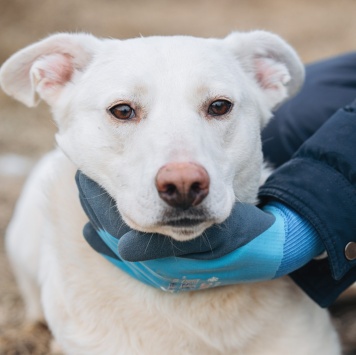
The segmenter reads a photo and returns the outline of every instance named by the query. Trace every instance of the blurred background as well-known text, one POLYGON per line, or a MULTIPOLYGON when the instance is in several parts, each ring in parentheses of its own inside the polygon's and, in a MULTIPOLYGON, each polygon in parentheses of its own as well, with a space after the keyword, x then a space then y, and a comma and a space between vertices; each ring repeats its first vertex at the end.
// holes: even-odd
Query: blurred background
MULTIPOLYGON (((297 51, 305 63, 356 50, 356 0, 184 0, 100 0, 0 0, 0 65, 15 51, 52 33, 66 31, 75 32, 80 31, 89 32, 100 37, 128 38, 138 36, 183 34, 207 37, 222 37, 234 30, 262 29, 272 31, 285 38, 297 51)), ((38 158, 53 147, 55 127, 51 120, 48 108, 42 103, 35 109, 29 109, 9 98, 0 91, 0 355, 5 354, 3 343, 18 336, 23 313, 22 303, 19 296, 4 254, 3 237, 17 198, 30 168, 38 158)), ((356 336, 355 305, 346 298, 346 302, 334 310, 336 321, 342 332, 349 354, 356 354, 356 336)), ((15 350, 10 354, 48 354, 46 346, 33 346, 15 350)))

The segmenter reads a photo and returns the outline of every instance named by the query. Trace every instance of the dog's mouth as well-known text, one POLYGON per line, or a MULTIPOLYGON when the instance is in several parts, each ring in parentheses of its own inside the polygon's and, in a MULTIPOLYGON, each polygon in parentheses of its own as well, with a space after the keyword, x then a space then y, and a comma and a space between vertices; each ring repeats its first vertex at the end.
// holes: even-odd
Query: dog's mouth
POLYGON ((185 240, 192 239, 202 234, 205 230, 216 222, 214 221, 204 208, 192 208, 185 211, 174 209, 167 210, 163 215, 163 217, 159 223, 159 225, 163 230, 170 231, 169 235, 175 239, 180 240, 185 240))
POLYGON ((209 215, 205 209, 201 208, 193 208, 186 210, 168 209, 163 213, 161 218, 155 224, 143 226, 138 224, 132 219, 129 216, 122 214, 126 222, 131 228, 148 233, 157 233, 169 236, 176 240, 180 240, 180 241, 193 239, 203 233, 203 232, 217 221, 209 215))
POLYGON ((200 219, 192 218, 194 219, 184 217, 183 218, 177 219, 167 220, 161 223, 161 225, 174 227, 175 228, 190 228, 199 226, 201 224, 206 222, 206 219, 200 219))

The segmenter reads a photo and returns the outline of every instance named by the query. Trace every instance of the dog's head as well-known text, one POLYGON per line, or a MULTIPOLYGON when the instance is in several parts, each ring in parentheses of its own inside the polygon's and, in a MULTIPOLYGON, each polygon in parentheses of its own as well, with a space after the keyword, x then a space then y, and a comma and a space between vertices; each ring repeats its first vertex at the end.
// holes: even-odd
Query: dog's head
POLYGON ((223 39, 204 39, 188 37, 156 37, 125 40, 102 40, 86 34, 57 34, 24 49, 9 59, 1 68, 0 79, 3 90, 29 106, 34 106, 40 98, 50 105, 58 127, 57 140, 59 146, 78 168, 105 188, 114 199, 123 218, 130 227, 143 231, 163 233, 179 240, 190 239, 202 233, 206 228, 227 218, 235 201, 254 202, 259 183, 262 163, 260 131, 271 116, 271 111, 280 103, 298 90, 303 80, 303 66, 292 48, 277 36, 263 31, 246 33, 234 33, 223 39))

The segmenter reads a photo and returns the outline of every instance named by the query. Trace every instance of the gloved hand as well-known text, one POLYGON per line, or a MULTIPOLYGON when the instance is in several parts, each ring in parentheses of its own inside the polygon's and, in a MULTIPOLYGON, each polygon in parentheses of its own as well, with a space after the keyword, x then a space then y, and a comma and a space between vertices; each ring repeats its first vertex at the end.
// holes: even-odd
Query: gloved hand
POLYGON ((195 290, 224 285, 273 279, 287 274, 301 267, 324 250, 322 242, 311 226, 294 212, 277 202, 268 205, 262 210, 252 205, 236 203, 229 218, 222 225, 215 225, 206 230, 203 235, 190 241, 180 242, 163 235, 142 233, 131 229, 123 222, 112 198, 97 184, 79 171, 76 177, 81 203, 90 221, 84 228, 84 237, 91 246, 115 265, 140 281, 166 291, 177 292, 185 290, 195 290))

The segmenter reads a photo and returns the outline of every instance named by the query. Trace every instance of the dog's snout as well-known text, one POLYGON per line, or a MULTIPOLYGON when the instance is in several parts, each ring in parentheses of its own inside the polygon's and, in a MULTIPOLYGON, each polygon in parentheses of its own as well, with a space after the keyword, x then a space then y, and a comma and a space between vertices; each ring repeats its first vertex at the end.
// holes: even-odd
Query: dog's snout
POLYGON ((206 170, 200 165, 190 162, 186 163, 180 162, 178 163, 170 163, 161 167, 156 176, 156 187, 160 197, 170 206, 184 209, 188 209, 190 207, 199 205, 209 193, 210 178, 206 170))

